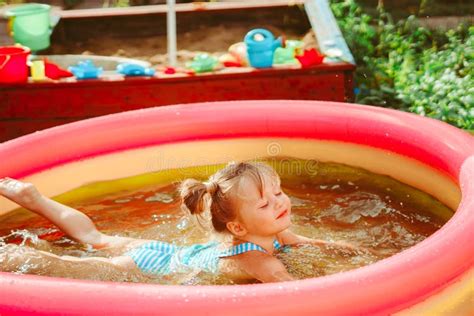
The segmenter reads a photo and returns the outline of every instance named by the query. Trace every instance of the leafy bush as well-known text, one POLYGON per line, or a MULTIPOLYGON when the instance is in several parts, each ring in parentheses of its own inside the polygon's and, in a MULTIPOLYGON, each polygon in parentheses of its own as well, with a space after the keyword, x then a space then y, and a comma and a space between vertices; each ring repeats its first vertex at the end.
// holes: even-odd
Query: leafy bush
POLYGON ((379 7, 377 16, 373 17, 364 13, 354 0, 333 0, 331 6, 347 42, 353 53, 358 66, 356 73, 357 97, 356 101, 360 103, 392 107, 445 121, 461 128, 474 129, 474 71, 474 27, 460 26, 456 29, 443 33, 429 30, 420 26, 416 17, 412 16, 406 19, 394 22, 389 14, 379 7))

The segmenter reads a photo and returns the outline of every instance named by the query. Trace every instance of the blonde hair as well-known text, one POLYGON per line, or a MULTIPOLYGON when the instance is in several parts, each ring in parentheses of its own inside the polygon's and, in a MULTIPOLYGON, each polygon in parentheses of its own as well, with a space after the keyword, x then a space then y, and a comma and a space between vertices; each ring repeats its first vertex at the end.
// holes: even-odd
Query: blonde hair
POLYGON ((189 210, 191 214, 200 215, 206 211, 210 211, 213 228, 218 232, 227 232, 227 222, 233 221, 236 218, 238 205, 233 192, 237 190, 240 182, 244 178, 251 179, 257 186, 261 194, 263 194, 264 186, 264 177, 269 176, 276 179, 279 183, 279 177, 273 168, 266 164, 257 162, 242 162, 238 163, 232 162, 225 167, 214 174, 207 181, 203 182, 193 179, 188 179, 183 181, 180 187, 180 195, 184 206, 189 210))

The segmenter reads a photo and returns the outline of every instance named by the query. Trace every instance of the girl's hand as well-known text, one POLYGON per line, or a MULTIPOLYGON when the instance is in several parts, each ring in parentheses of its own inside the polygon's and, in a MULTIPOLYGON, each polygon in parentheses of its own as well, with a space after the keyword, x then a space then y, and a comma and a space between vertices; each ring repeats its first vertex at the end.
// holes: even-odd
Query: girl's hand
POLYGON ((0 194, 23 207, 30 209, 34 209, 40 200, 42 196, 35 186, 31 183, 27 183, 6 177, 1 179, 0 180, 0 194))

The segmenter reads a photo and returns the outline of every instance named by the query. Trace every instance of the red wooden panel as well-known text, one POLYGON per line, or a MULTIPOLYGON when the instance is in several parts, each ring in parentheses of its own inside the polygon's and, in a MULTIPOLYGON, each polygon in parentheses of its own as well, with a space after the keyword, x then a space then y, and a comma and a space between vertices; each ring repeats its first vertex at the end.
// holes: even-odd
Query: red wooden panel
POLYGON ((0 121, 0 142, 2 142, 24 135, 38 131, 44 129, 68 123, 75 121, 74 119, 45 119, 41 120, 25 119, 20 120, 4 120, 0 121))
POLYGON ((81 119, 135 109, 165 105, 208 101, 284 99, 342 101, 349 101, 352 96, 352 72, 355 66, 347 64, 323 65, 308 69, 275 69, 233 74, 212 74, 199 76, 172 78, 130 78, 112 81, 108 79, 72 82, 51 82, 14 85, 0 85, 0 140, 10 139, 40 129, 81 119))
POLYGON ((0 85, 0 118, 37 118, 94 116, 145 107, 183 103, 225 100, 266 99, 296 99, 345 101, 350 95, 351 86, 347 86, 347 77, 351 77, 350 65, 341 65, 333 68, 319 67, 308 69, 276 70, 259 71, 248 73, 197 76, 193 77, 169 78, 131 78, 116 81, 98 80, 74 82, 36 83, 10 86, 0 85))

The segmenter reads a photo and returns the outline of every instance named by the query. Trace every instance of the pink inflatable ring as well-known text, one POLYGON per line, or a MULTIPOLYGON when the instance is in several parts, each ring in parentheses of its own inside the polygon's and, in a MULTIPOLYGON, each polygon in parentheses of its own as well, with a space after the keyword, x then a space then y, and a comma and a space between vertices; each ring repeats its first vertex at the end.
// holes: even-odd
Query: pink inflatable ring
MULTIPOLYGON (((175 286, 87 281, 5 273, 0 273, 0 314, 14 313, 107 315, 111 314, 200 315, 415 315, 465 315, 473 313, 474 209, 474 141, 472 136, 444 123, 414 115, 388 109, 339 103, 304 101, 241 101, 171 106, 121 113, 73 123, 39 132, 0 144, 0 177, 9 176, 33 182, 47 195, 55 196, 92 181, 120 178, 168 168, 226 162, 231 159, 248 159, 276 154, 269 147, 276 146, 278 155, 344 163, 388 175, 431 194, 455 210, 455 214, 440 230, 412 248, 374 264, 346 272, 318 278, 280 283, 225 286, 175 286)), ((0 214, 16 208, 5 199, 0 199, 0 214)))

